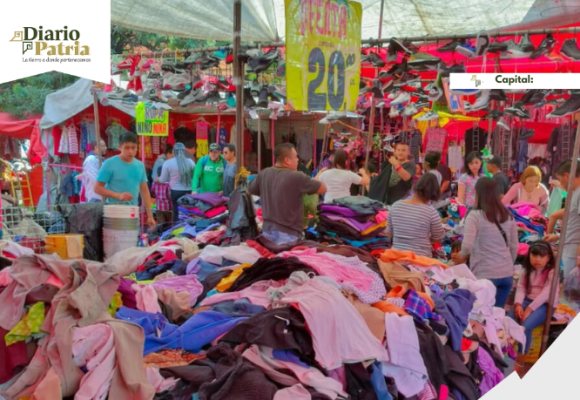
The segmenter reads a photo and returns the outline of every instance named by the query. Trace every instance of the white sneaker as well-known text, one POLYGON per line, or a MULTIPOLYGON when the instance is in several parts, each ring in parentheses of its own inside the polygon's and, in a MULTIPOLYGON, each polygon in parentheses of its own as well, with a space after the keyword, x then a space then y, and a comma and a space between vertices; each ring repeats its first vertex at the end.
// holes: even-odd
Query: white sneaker
POLYGON ((390 133, 388 133, 386 137, 382 140, 385 142, 389 142, 393 140, 394 140, 394 136, 390 133))
POLYGON ((392 118, 398 117, 400 114, 399 110, 395 107, 391 107, 389 114, 389 117, 392 118))
POLYGON ((410 94, 405 92, 402 92, 397 98, 391 102, 391 105, 397 105, 402 104, 406 102, 410 101, 410 94))
POLYGON ((469 106, 468 109, 471 111, 475 111, 483 109, 487 107, 489 103, 490 89, 485 89, 481 91, 481 94, 474 104, 469 106))
POLYGON ((497 123, 497 126, 501 127, 501 128, 509 131, 510 129, 510 127, 506 122, 503 117, 499 119, 497 123))
POLYGON ((504 52, 501 52, 501 57, 506 58, 512 59, 525 58, 529 58, 532 53, 533 52, 525 52, 516 44, 512 42, 508 45, 508 49, 504 52))
POLYGON ((427 121, 439 118, 438 113, 437 113, 433 111, 430 111, 417 118, 417 120, 422 121, 427 121))
POLYGON ((408 103, 403 112, 403 115, 406 116, 412 116, 418 113, 418 111, 414 103, 408 103))

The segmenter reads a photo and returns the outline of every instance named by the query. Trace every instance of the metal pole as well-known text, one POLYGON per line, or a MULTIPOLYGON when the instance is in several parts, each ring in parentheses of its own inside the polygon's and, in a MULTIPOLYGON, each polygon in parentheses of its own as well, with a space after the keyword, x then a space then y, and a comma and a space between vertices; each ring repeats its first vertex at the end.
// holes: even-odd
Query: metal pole
MULTIPOLYGON (((97 92, 93 92, 93 96, 94 112, 95 127, 96 145, 98 149, 97 153, 98 155, 99 164, 99 168, 101 167, 102 163, 102 157, 100 147, 101 134, 100 133, 99 115, 98 104, 98 97, 96 93, 97 92)), ((93 150, 94 152, 94 149, 90 149, 93 150)))
POLYGON ((258 115, 258 131, 257 135, 258 147, 258 156, 257 158, 258 172, 261 171, 262 167, 262 140, 261 121, 261 117, 262 116, 258 115))
POLYGON ((316 117, 314 117, 313 120, 313 161, 312 159, 313 170, 316 169, 317 163, 316 157, 317 153, 317 129, 318 121, 316 117))
MULTIPOLYGON (((382 38, 382 27, 384 11, 384 0, 381 0, 380 14, 379 19, 379 25, 378 36, 378 40, 381 40, 382 38)), ((378 48, 377 49, 378 51, 378 48)))
POLYGON ((546 351, 551 320, 554 306, 556 290, 559 283, 559 270, 562 257, 562 252, 567 232, 568 220, 572 203, 571 198, 574 191, 574 186, 580 150, 580 124, 577 128, 571 165, 570 177, 567 190, 568 196, 565 207, 564 215, 562 221, 562 228, 559 241, 557 257, 550 292, 548 304, 548 309, 543 331, 540 352, 540 356, 546 351))
POLYGON ((275 145, 275 133, 274 128, 275 130, 275 124, 274 120, 271 120, 270 131, 271 148, 272 154, 272 166, 276 165, 275 164, 275 157, 274 153, 275 145))
POLYGON ((234 83, 236 86, 236 120, 235 124, 237 133, 236 138, 236 151, 240 152, 241 156, 240 158, 241 162, 236 162, 236 174, 238 174, 244 162, 243 135, 243 120, 244 116, 243 99, 243 91, 244 81, 243 68, 244 70, 243 61, 238 57, 238 53, 241 46, 241 25, 242 7, 241 0, 234 0, 234 35, 233 45, 234 67, 234 83))
POLYGON ((51 182, 52 168, 49 170, 50 167, 48 165, 50 160, 49 145, 49 136, 48 129, 45 129, 46 148, 45 161, 46 159, 47 168, 46 177, 47 177, 46 181, 48 185, 47 190, 47 210, 50 210, 50 200, 51 186, 51 182))
MULTIPOLYGON (((367 142, 366 155, 365 160, 365 164, 364 168, 368 171, 369 163, 369 159, 370 153, 372 146, 372 141, 374 130, 375 111, 376 109, 375 100, 373 94, 371 102, 371 111, 370 113, 369 124, 367 142)), ((363 194, 365 194, 365 189, 363 186, 363 194)))

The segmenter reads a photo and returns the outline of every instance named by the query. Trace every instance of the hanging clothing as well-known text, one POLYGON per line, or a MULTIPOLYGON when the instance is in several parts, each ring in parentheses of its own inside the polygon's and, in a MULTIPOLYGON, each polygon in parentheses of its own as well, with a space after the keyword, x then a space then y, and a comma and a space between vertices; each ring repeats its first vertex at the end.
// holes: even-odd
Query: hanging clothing
MULTIPOLYGON (((81 151, 89 151, 89 143, 96 141, 96 137, 95 126, 94 122, 86 121, 80 123, 81 129, 81 151)), ((91 151, 95 149, 90 149, 91 151)))
POLYGON ((576 126, 562 125, 562 126, 555 127, 550 136, 547 147, 551 159, 552 169, 552 176, 555 177, 555 170, 563 161, 572 157, 573 149, 574 133, 576 130, 576 126), (568 148, 566 149, 563 143, 568 142, 568 148))
POLYGON ((79 154, 79 145, 78 140, 77 131, 76 127, 72 124, 70 124, 67 128, 68 144, 69 150, 69 154, 79 154))
POLYGON ((61 135, 58 149, 59 153, 64 154, 69 154, 69 144, 68 133, 68 129, 64 128, 62 129, 61 130, 61 135))
POLYGON ((448 140, 448 134, 445 128, 438 127, 434 127, 432 128, 428 128, 425 133, 425 138, 423 144, 424 153, 426 154, 430 152, 438 152, 442 154, 442 160, 445 160, 447 156, 448 140))
POLYGON ((408 144, 415 163, 419 162, 423 147, 422 144, 422 133, 418 130, 413 130, 415 131, 402 132, 395 138, 395 143, 404 143, 408 144))
POLYGON ((313 159, 313 136, 311 131, 305 131, 297 136, 297 142, 296 146, 298 155, 302 161, 307 161, 313 159))
POLYGON ((450 146, 448 150, 448 167, 456 171, 460 171, 463 166, 463 161, 462 146, 456 146, 450 146))
POLYGON ((122 133, 127 132, 127 130, 117 123, 113 123, 104 131, 107 135, 107 147, 112 150, 118 150, 119 144, 119 138, 122 133))

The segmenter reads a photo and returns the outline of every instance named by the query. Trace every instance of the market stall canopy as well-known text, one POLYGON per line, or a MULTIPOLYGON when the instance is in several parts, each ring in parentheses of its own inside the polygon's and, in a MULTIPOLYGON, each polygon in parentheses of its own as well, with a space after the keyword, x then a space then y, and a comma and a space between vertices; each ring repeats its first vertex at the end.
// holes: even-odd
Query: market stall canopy
POLYGON ((40 117, 29 117, 29 119, 23 120, 19 120, 7 113, 0 112, 0 135, 14 138, 22 140, 31 138, 35 132, 39 132, 39 123, 40 117))
MULTIPOLYGON (((399 37, 471 34, 484 30, 490 31, 513 26, 538 27, 537 21, 546 21, 544 28, 566 24, 565 19, 576 18, 580 11, 580 0, 562 0, 555 2, 539 0, 522 0, 506 3, 483 0, 447 0, 419 1, 384 0, 384 9, 382 25, 382 38, 399 37)), ((152 0, 145 2, 136 2, 132 0, 113 0, 111 6, 111 24, 148 32, 199 39, 232 41, 234 0, 215 0, 210 3, 200 0, 177 0, 170 2, 163 0, 152 0)), ((242 5, 242 41, 277 42, 285 38, 284 0, 243 0, 242 5)), ((362 39, 377 38, 380 15, 381 0, 359 0, 363 8, 362 39)))

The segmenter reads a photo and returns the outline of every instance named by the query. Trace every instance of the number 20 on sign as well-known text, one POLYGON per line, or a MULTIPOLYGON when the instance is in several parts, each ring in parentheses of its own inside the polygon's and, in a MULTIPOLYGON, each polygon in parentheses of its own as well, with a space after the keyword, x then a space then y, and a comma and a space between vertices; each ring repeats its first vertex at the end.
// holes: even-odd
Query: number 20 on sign
POLYGON ((359 3, 342 0, 286 0, 286 43, 286 68, 288 100, 296 110, 325 111, 336 111, 355 110, 359 90, 360 70, 360 39, 362 11, 359 3))

